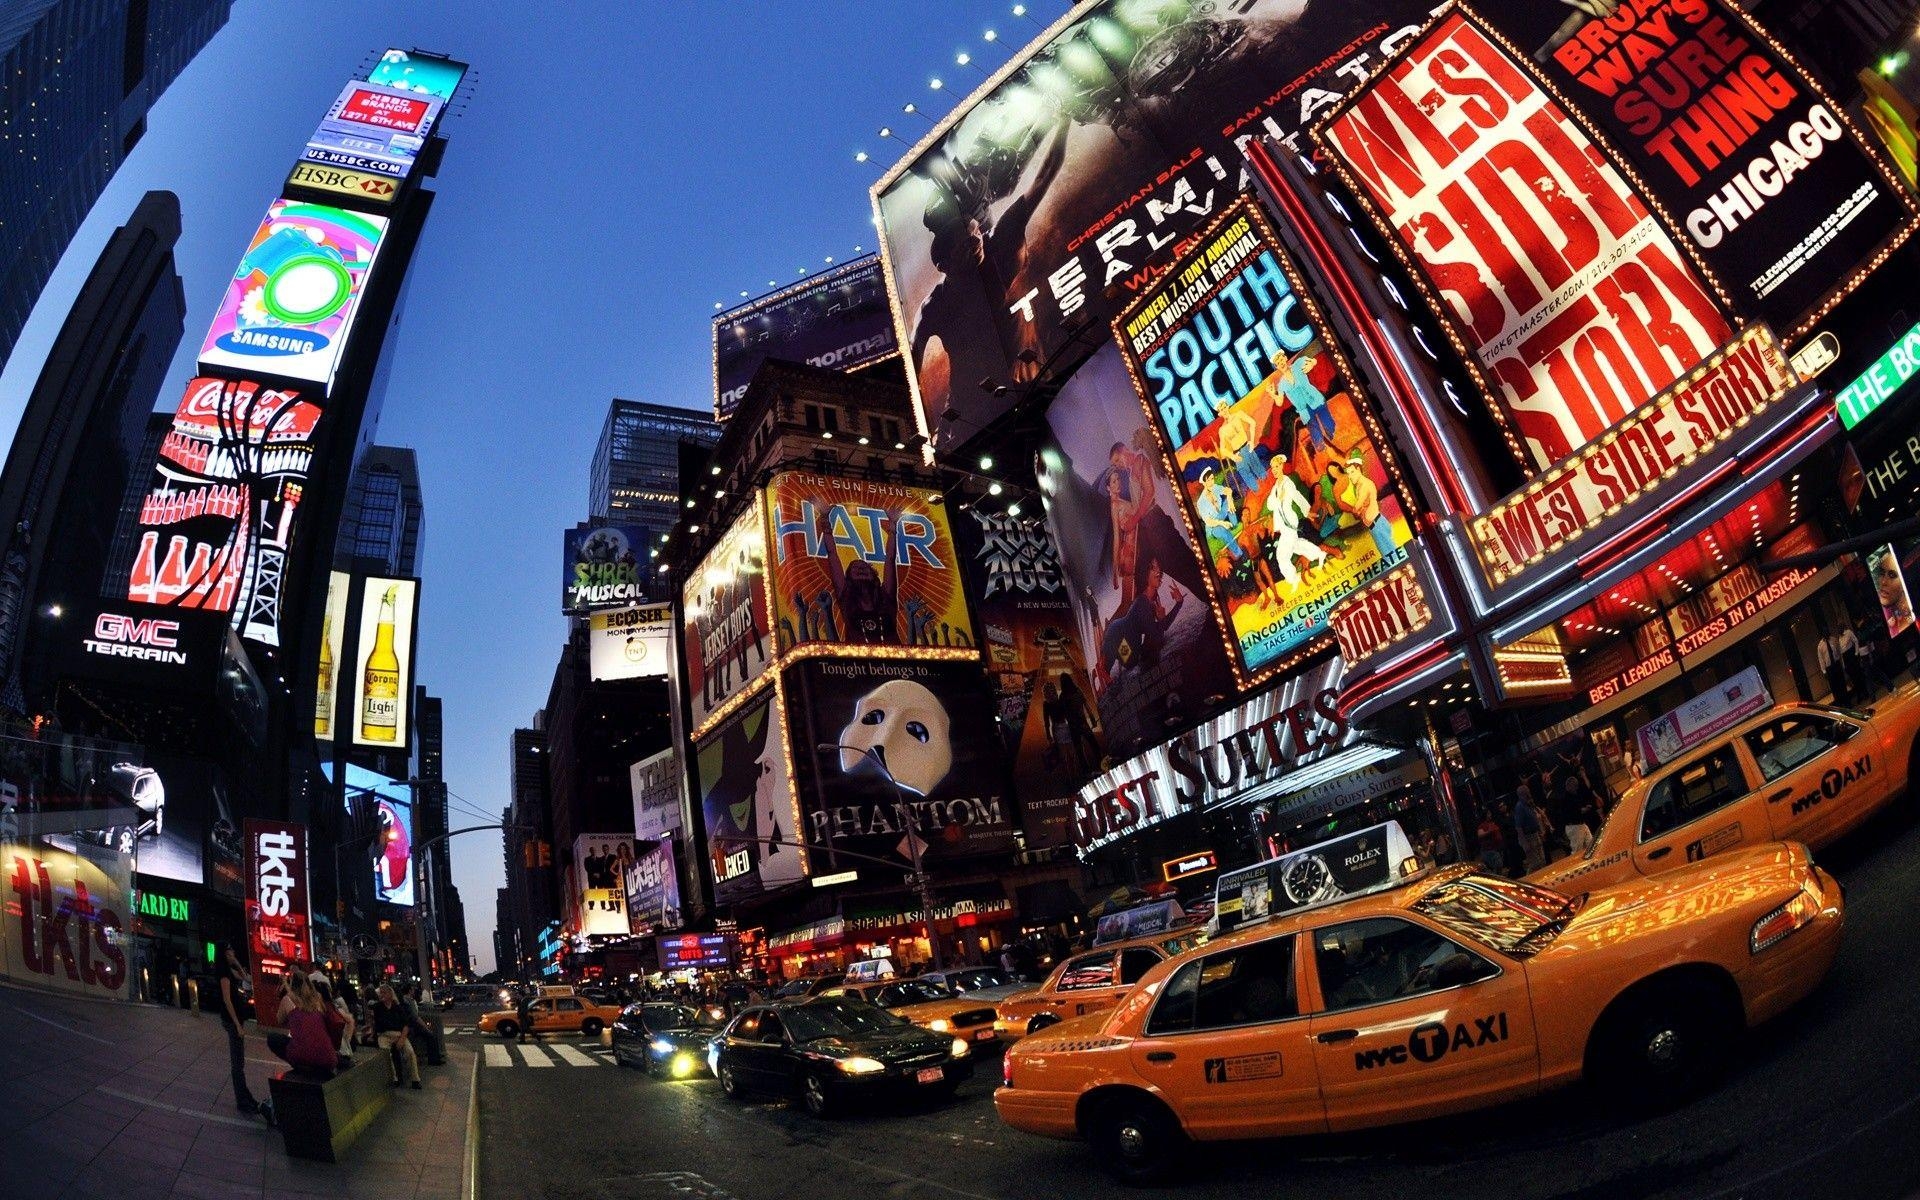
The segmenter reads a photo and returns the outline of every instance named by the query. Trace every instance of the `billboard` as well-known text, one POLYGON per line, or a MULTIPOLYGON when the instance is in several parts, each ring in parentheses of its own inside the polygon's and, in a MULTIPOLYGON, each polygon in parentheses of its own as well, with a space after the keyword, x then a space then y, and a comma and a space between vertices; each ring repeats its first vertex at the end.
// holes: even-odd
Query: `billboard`
POLYGON ((687 662, 687 691, 696 733, 712 715, 762 673, 773 655, 766 591, 766 553, 759 506, 756 501, 713 545, 683 585, 683 644, 687 662))
POLYGON ((133 925, 131 859, 108 848, 62 838, 23 837, 17 829, 0 829, 0 973, 20 982, 61 991, 99 997, 126 998, 129 978, 127 933, 133 925))
POLYGON ((1538 71, 1632 173, 1728 294, 1735 311, 1769 322, 1791 343, 1833 301, 1851 273, 1891 241, 1912 231, 1916 213, 1911 195, 1870 151, 1842 105, 1735 4, 1714 0, 1584 8, 1502 0, 1476 0, 1473 9, 1538 71))
POLYGON ((334 725, 340 718, 338 690, 343 653, 343 642, 347 621, 347 608, 351 586, 351 576, 344 572, 330 571, 323 616, 322 636, 316 673, 315 716, 315 735, 318 742, 331 743, 334 738, 334 725))
POLYGON ((1037 477, 1073 613, 1073 628, 1086 659, 1093 698, 1109 753, 1124 757, 1165 738, 1170 729, 1197 721, 1212 699, 1233 694, 1235 681, 1224 638, 1208 604, 1203 567, 1186 534, 1158 444, 1132 388, 1117 346, 1110 344, 1094 355, 1061 390, 1047 414, 1049 431, 1037 457, 1037 477))
POLYGON ((774 628, 781 653, 809 644, 971 648, 975 643, 948 515, 940 492, 906 486, 788 471, 776 475, 766 489, 771 545, 774 628))
POLYGON ((348 709, 353 745, 404 751, 410 740, 410 708, 414 679, 413 665, 419 584, 412 579, 366 576, 359 608, 356 662, 350 679, 352 702, 348 709))
POLYGON ((713 316, 715 419, 729 420, 762 362, 770 358, 847 371, 893 356, 898 349, 879 256, 869 255, 713 316))
POLYGON ((351 170, 399 181, 405 179, 436 122, 443 102, 438 97, 370 82, 352 81, 344 87, 303 150, 301 161, 323 167, 351 170))
POLYGON ((305 188, 332 193, 383 206, 391 203, 399 194, 399 182, 386 175, 302 162, 296 164, 289 173, 286 183, 289 188, 305 188))
POLYGON ((1492 406, 1523 466, 1544 470, 1601 434, 1679 378, 1732 335, 1719 302, 1670 234, 1572 116, 1484 31, 1457 11, 1449 11, 1349 102, 1324 119, 1314 132, 1414 274, 1492 406))
POLYGON ((139 511, 139 545, 125 585, 124 597, 138 603, 233 614, 232 625, 243 637, 277 648, 281 637, 280 589, 300 513, 323 410, 299 390, 203 376, 192 379, 156 455, 150 487, 139 511))
POLYGON ((1913 601, 1902 571, 1899 555, 1890 543, 1871 551, 1867 557, 1867 568, 1887 626, 1890 639, 1897 639, 1916 625, 1913 601))
POLYGON ((563 609, 570 613, 640 602, 648 598, 644 588, 639 555, 649 550, 647 529, 621 525, 595 526, 580 524, 565 532, 563 550, 563 609))
POLYGON ((256 1009, 263 1025, 271 1025, 278 1006, 278 979, 287 974, 293 965, 313 962, 309 902, 309 846, 305 824, 249 818, 244 821, 246 876, 245 922, 251 969, 254 976, 256 1009))
MULTIPOLYGON (((412 869, 413 853, 412 789, 407 783, 348 762, 346 766, 346 797, 350 828, 356 808, 364 808, 372 823, 354 844, 371 859, 375 897, 384 903, 411 906, 415 900, 412 869)), ((330 781, 333 777, 333 763, 322 761, 321 771, 330 781)))
POLYGON ((730 904, 797 881, 808 875, 807 853, 799 847, 800 813, 793 785, 781 707, 772 690, 745 705, 695 748, 696 782, 706 832, 717 905, 730 904))
POLYGON ((1342 5, 1285 0, 1096 0, 1079 4, 943 122, 872 189, 901 342, 924 425, 941 447, 964 440, 1010 407, 1021 388, 1085 327, 1103 328, 1188 238, 1243 189, 1237 140, 1259 134, 1292 138, 1329 101, 1351 88, 1403 28, 1424 21, 1429 5, 1406 0, 1342 5))
POLYGON ((1189 530, 1204 555, 1215 614, 1236 648, 1244 679, 1269 679, 1325 638, 1332 608, 1360 587, 1406 561, 1411 528, 1375 416, 1297 268, 1252 200, 1238 201, 1114 322, 1114 334, 1183 495, 1189 530))
POLYGON ((237 267, 198 354, 201 366, 247 373, 259 372, 329 386, 357 313, 358 303, 388 227, 387 218, 284 198, 273 201, 237 267))
POLYGON ((443 102, 451 102, 469 64, 436 55, 391 48, 383 52, 380 60, 369 73, 369 81, 388 88, 433 97, 443 102))
POLYGON ((737 935, 717 933, 713 934, 691 934, 670 938, 660 938, 657 943, 660 970, 664 972, 683 970, 704 970, 727 969, 734 965, 734 951, 737 935))
POLYGON ((672 654, 672 606, 667 603, 591 613, 589 620, 589 662, 591 679, 596 682, 651 677, 665 677, 669 674, 672 654))
POLYGON ((681 785, 682 768, 678 750, 668 749, 630 765, 630 781, 634 812, 635 836, 639 841, 654 841, 682 833, 681 785))
POLYGON ((967 569, 1004 756, 1010 763, 1027 849, 1070 842, 1069 803, 1079 781, 1098 768, 1105 754, 1084 655, 1073 631, 1074 618, 1054 545, 1043 519, 1036 515, 1015 516, 976 507, 956 517, 956 528, 967 569))
MULTIPOLYGON (((806 841, 905 864, 913 858, 909 838, 918 838, 926 859, 1004 852, 1013 848, 1013 812, 1006 798, 1004 761, 993 711, 983 693, 978 666, 971 662, 822 659, 801 665, 806 737, 795 742, 807 795, 806 841)), ((858 859, 844 865, 864 870, 858 859)))
POLYGON ((582 834, 575 840, 573 873, 579 889, 577 897, 581 933, 590 936, 627 936, 630 932, 625 897, 625 881, 635 864, 634 842, 631 834, 582 834))
POLYGON ((661 930, 675 930, 684 926, 673 838, 669 835, 653 844, 638 850, 624 868, 622 878, 625 908, 630 931, 638 937, 661 930))

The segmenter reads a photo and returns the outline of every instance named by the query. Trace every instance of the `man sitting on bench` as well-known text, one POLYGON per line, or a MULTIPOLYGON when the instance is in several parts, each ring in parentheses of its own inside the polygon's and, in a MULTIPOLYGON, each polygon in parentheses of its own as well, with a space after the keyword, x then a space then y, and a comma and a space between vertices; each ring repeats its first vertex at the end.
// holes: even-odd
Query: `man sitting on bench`
POLYGON ((399 1003, 393 988, 383 983, 377 990, 373 1014, 373 1024, 379 1046, 391 1054, 393 1063, 392 1082, 395 1087, 402 1086, 400 1067, 404 1062, 412 1089, 418 1090, 422 1087, 417 1055, 408 1038, 410 1015, 406 1007, 399 1003))

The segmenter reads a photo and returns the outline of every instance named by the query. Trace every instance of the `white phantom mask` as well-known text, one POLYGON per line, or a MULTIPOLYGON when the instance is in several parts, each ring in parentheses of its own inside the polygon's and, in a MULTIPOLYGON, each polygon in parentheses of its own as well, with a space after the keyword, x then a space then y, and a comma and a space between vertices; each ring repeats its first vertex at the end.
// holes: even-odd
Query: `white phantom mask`
POLYGON ((877 759, 900 786, 921 795, 929 794, 946 776, 952 765, 949 719, 944 707, 931 691, 919 682, 895 679, 882 684, 856 701, 853 719, 841 733, 840 767, 849 773, 871 757, 877 759))

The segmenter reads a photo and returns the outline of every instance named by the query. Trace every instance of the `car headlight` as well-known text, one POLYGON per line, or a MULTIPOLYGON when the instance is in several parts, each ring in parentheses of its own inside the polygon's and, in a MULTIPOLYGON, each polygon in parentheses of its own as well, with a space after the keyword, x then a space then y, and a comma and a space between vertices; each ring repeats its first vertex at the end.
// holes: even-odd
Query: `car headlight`
POLYGON ((885 1064, 873 1058, 862 1056, 856 1056, 838 1060, 839 1069, 843 1072, 852 1075, 866 1075, 884 1072, 885 1064))
POLYGON ((1756 955, 1779 942, 1817 918, 1821 910, 1820 898, 1809 883, 1791 900, 1759 919, 1750 932, 1750 952, 1756 955))
POLYGON ((967 1057, 970 1053, 970 1045, 965 1039, 955 1038, 951 1044, 951 1053, 954 1058, 967 1057))
POLYGON ((650 1042, 651 1049, 657 1053, 664 1054, 672 1053, 674 1049, 674 1044, 665 1039, 657 1038, 650 1042))
POLYGON ((939 1032, 947 1032, 952 1029, 952 1025, 950 1021, 946 1019, 934 1019, 929 1024, 930 1031, 939 1032))

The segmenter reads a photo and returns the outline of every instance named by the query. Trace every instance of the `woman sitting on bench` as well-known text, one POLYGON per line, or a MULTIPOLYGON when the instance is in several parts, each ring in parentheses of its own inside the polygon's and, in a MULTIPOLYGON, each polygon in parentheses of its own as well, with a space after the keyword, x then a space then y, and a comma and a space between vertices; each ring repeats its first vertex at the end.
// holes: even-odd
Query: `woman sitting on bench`
POLYGON ((349 1064, 337 1050, 344 1027, 343 1017, 327 1004, 305 976, 296 971, 285 978, 286 989, 280 1004, 278 1021, 288 1032, 270 1033, 267 1038, 268 1048, 296 1069, 326 1079, 349 1064))

